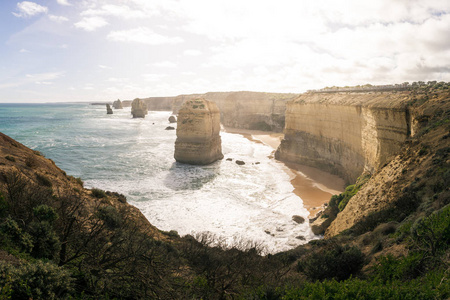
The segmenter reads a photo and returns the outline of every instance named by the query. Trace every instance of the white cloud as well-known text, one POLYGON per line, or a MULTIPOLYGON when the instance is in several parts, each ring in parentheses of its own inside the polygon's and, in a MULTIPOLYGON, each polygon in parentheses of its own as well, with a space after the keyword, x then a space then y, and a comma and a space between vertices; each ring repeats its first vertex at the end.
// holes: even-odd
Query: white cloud
POLYGON ((187 56, 199 56, 203 54, 203 52, 199 50, 193 49, 188 49, 184 51, 183 54, 187 56))
POLYGON ((18 13, 13 12, 13 15, 17 17, 29 17, 37 15, 42 13, 46 14, 48 12, 48 8, 44 6, 42 6, 36 3, 27 1, 23 1, 18 3, 17 4, 18 13))
POLYGON ((139 27, 134 29, 126 30, 112 31, 108 34, 107 39, 111 41, 130 42, 141 43, 151 45, 176 44, 183 42, 183 39, 179 37, 174 37, 164 36, 156 33, 147 27, 139 27))
POLYGON ((145 81, 153 82, 157 82, 161 80, 163 78, 169 76, 166 74, 144 74, 142 75, 145 81))
POLYGON ((91 8, 86 10, 81 13, 82 16, 110 16, 119 17, 123 19, 137 19, 144 18, 150 16, 141 10, 134 10, 130 8, 130 7, 126 5, 121 5, 107 4, 99 8, 91 8))
POLYGON ((51 15, 51 14, 47 17, 49 17, 49 19, 53 21, 58 23, 62 23, 70 20, 66 17, 62 16, 51 15))
POLYGON ((50 72, 42 73, 30 74, 26 74, 26 81, 30 82, 34 82, 36 84, 41 84, 48 85, 52 84, 52 81, 60 78, 64 76, 65 72, 60 71, 62 72, 50 72))
POLYGON ((103 69, 111 69, 113 68, 108 66, 102 65, 101 64, 97 66, 100 68, 103 69))
POLYGON ((82 29, 86 31, 94 31, 99 28, 103 27, 109 24, 104 18, 96 16, 92 17, 84 17, 81 21, 74 24, 75 27, 78 28, 82 29))
POLYGON ((23 48, 18 52, 23 53, 30 53, 30 51, 26 49, 23 48))
POLYGON ((57 0, 57 3, 61 5, 67 6, 71 6, 71 4, 67 1, 69 0, 57 0))
POLYGON ((177 67, 177 64, 171 61, 162 61, 160 62, 159 62, 152 64, 152 66, 162 68, 173 68, 177 67))

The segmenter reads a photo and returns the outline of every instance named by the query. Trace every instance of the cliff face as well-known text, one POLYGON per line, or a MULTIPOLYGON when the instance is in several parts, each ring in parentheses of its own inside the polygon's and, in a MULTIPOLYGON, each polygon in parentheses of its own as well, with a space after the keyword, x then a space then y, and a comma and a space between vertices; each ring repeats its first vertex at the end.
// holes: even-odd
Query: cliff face
POLYGON ((220 113, 215 103, 204 99, 187 100, 179 111, 177 123, 177 139, 175 143, 175 152, 174 156, 177 162, 202 165, 208 164, 223 158, 220 134, 220 113))
POLYGON ((224 126, 236 128, 264 130, 267 131, 276 131, 281 132, 284 127, 285 117, 284 119, 285 105, 286 101, 294 98, 298 94, 287 94, 255 92, 211 92, 201 95, 182 95, 175 98, 173 108, 174 114, 178 111, 183 102, 187 99, 192 99, 201 97, 216 103, 220 111, 221 121, 224 126))
MULTIPOLYGON (((410 107, 413 135, 396 154, 394 158, 372 175, 371 179, 363 185, 360 191, 350 199, 344 210, 340 212, 325 233, 325 237, 331 237, 362 222, 373 223, 378 219, 394 220, 399 222, 407 216, 411 222, 411 213, 421 216, 426 215, 450 203, 450 196, 450 92, 436 93, 432 96, 426 95, 418 102, 425 101, 423 105, 410 107)), ((361 225, 362 229, 368 225, 361 225)))
POLYGON ((282 160, 313 166, 340 175, 349 182, 355 182, 356 178, 364 171, 372 173, 376 171, 398 152, 402 143, 411 135, 411 116, 406 107, 407 93, 344 93, 326 94, 310 93, 304 94, 287 103, 286 116, 285 137, 276 153, 276 158, 282 160))
POLYGON ((151 97, 142 99, 147 105, 149 111, 171 111, 175 97, 151 97))

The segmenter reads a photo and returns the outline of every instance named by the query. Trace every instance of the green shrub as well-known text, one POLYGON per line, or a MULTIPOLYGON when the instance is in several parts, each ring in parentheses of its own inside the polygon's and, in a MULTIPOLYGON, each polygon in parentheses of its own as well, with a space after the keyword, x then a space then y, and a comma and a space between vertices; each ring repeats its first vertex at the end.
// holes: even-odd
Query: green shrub
POLYGON ((114 206, 104 206, 99 208, 97 214, 99 218, 99 219, 103 220, 108 228, 112 229, 120 227, 122 223, 122 219, 119 213, 114 206))
POLYGON ((411 228, 411 234, 419 249, 431 253, 432 256, 435 256, 437 252, 443 249, 448 249, 450 242, 450 204, 440 210, 435 212, 428 217, 419 219, 415 222, 411 228))
POLYGON ((49 178, 44 175, 38 173, 37 172, 36 177, 39 183, 40 184, 47 187, 52 187, 52 183, 49 178))
POLYGON ((39 205, 33 209, 33 215, 40 221, 45 221, 50 223, 51 225, 57 218, 58 220, 58 215, 55 210, 51 207, 47 205, 39 205))
POLYGON ((32 168, 36 167, 38 163, 37 164, 37 160, 35 156, 31 155, 29 155, 25 160, 26 167, 27 166, 31 168, 32 168))
POLYGON ((69 295, 73 288, 73 280, 70 276, 69 272, 51 263, 45 263, 41 261, 36 261, 38 262, 24 264, 18 267, 15 267, 2 262, 0 262, 0 287, 8 285, 11 286, 11 293, 12 299, 60 299, 69 295))
POLYGON ((100 189, 94 188, 92 190, 92 195, 97 198, 105 198, 106 196, 106 195, 105 191, 100 189))
POLYGON ((7 236, 8 236, 12 243, 14 248, 18 248, 28 253, 33 249, 33 241, 31 235, 23 230, 16 221, 8 217, 5 222, 0 226, 0 230, 7 236))
POLYGON ((329 247, 319 251, 315 251, 310 255, 302 259, 298 264, 298 271, 303 272, 309 278, 312 280, 321 280, 334 278, 338 280, 343 280, 358 273, 364 264, 364 254, 357 247, 343 246, 335 244, 329 247))
POLYGON ((5 156, 5 160, 6 159, 12 162, 15 162, 17 160, 12 156, 5 156))
POLYGON ((419 253, 412 253, 405 257, 398 258, 394 258, 392 255, 382 256, 378 259, 378 264, 374 268, 374 275, 376 279, 381 281, 385 283, 394 280, 403 280, 415 278, 420 275, 422 271, 424 266, 422 262, 423 255, 419 253))
POLYGON ((364 174, 358 178, 356 183, 352 185, 350 185, 346 187, 344 192, 338 195, 333 195, 330 200, 328 205, 332 208, 338 209, 338 211, 342 211, 345 208, 349 201, 361 188, 370 178, 370 174, 364 174))
POLYGON ((75 179, 78 184, 82 187, 83 187, 84 183, 80 177, 76 177, 75 179))
POLYGON ((57 235, 50 224, 45 221, 41 222, 35 222, 31 223, 29 230, 33 240, 33 248, 31 252, 31 255, 36 258, 45 258, 50 259, 54 258, 61 248, 61 244, 57 235))

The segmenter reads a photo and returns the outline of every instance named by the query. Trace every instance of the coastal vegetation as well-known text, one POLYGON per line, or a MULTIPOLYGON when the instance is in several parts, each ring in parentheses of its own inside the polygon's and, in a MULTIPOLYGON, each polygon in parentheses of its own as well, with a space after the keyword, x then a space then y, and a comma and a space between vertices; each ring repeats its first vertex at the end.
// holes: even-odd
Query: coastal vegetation
POLYGON ((373 191, 402 190, 397 194, 390 194, 394 199, 339 234, 310 242, 291 250, 275 254, 266 254, 262 245, 244 240, 230 244, 210 234, 180 237, 176 231, 162 232, 152 226, 139 211, 127 203, 125 196, 117 193, 98 189, 86 190, 81 179, 68 176, 49 160, 0 133, 0 299, 353 299, 448 299, 450 295, 450 190, 450 130, 448 93, 426 91, 411 95, 410 107, 420 108, 421 125, 418 132, 404 143, 399 153, 377 173, 370 176, 362 176, 341 194, 330 199, 329 205, 340 215, 345 213, 355 200, 368 202, 373 199, 358 196, 364 189, 373 191), (397 172, 400 176, 390 181, 377 181, 382 170, 390 173, 397 172))

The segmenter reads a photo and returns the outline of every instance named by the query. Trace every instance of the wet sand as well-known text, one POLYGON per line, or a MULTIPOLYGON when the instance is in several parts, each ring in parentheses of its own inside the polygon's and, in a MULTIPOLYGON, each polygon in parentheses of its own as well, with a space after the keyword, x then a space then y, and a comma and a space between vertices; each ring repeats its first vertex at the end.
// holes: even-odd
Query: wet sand
MULTIPOLYGON (((286 172, 291 176, 291 183, 294 188, 293 192, 303 200, 304 207, 310 212, 310 218, 314 217, 317 213, 324 209, 324 204, 330 200, 331 196, 343 192, 344 188, 344 180, 339 177, 312 167, 291 163, 284 163, 286 167, 286 172)), ((250 140, 256 142, 265 144, 273 148, 272 156, 280 144, 283 137, 283 133, 278 133, 232 128, 225 128, 224 131, 229 133, 240 134, 250 140)))

